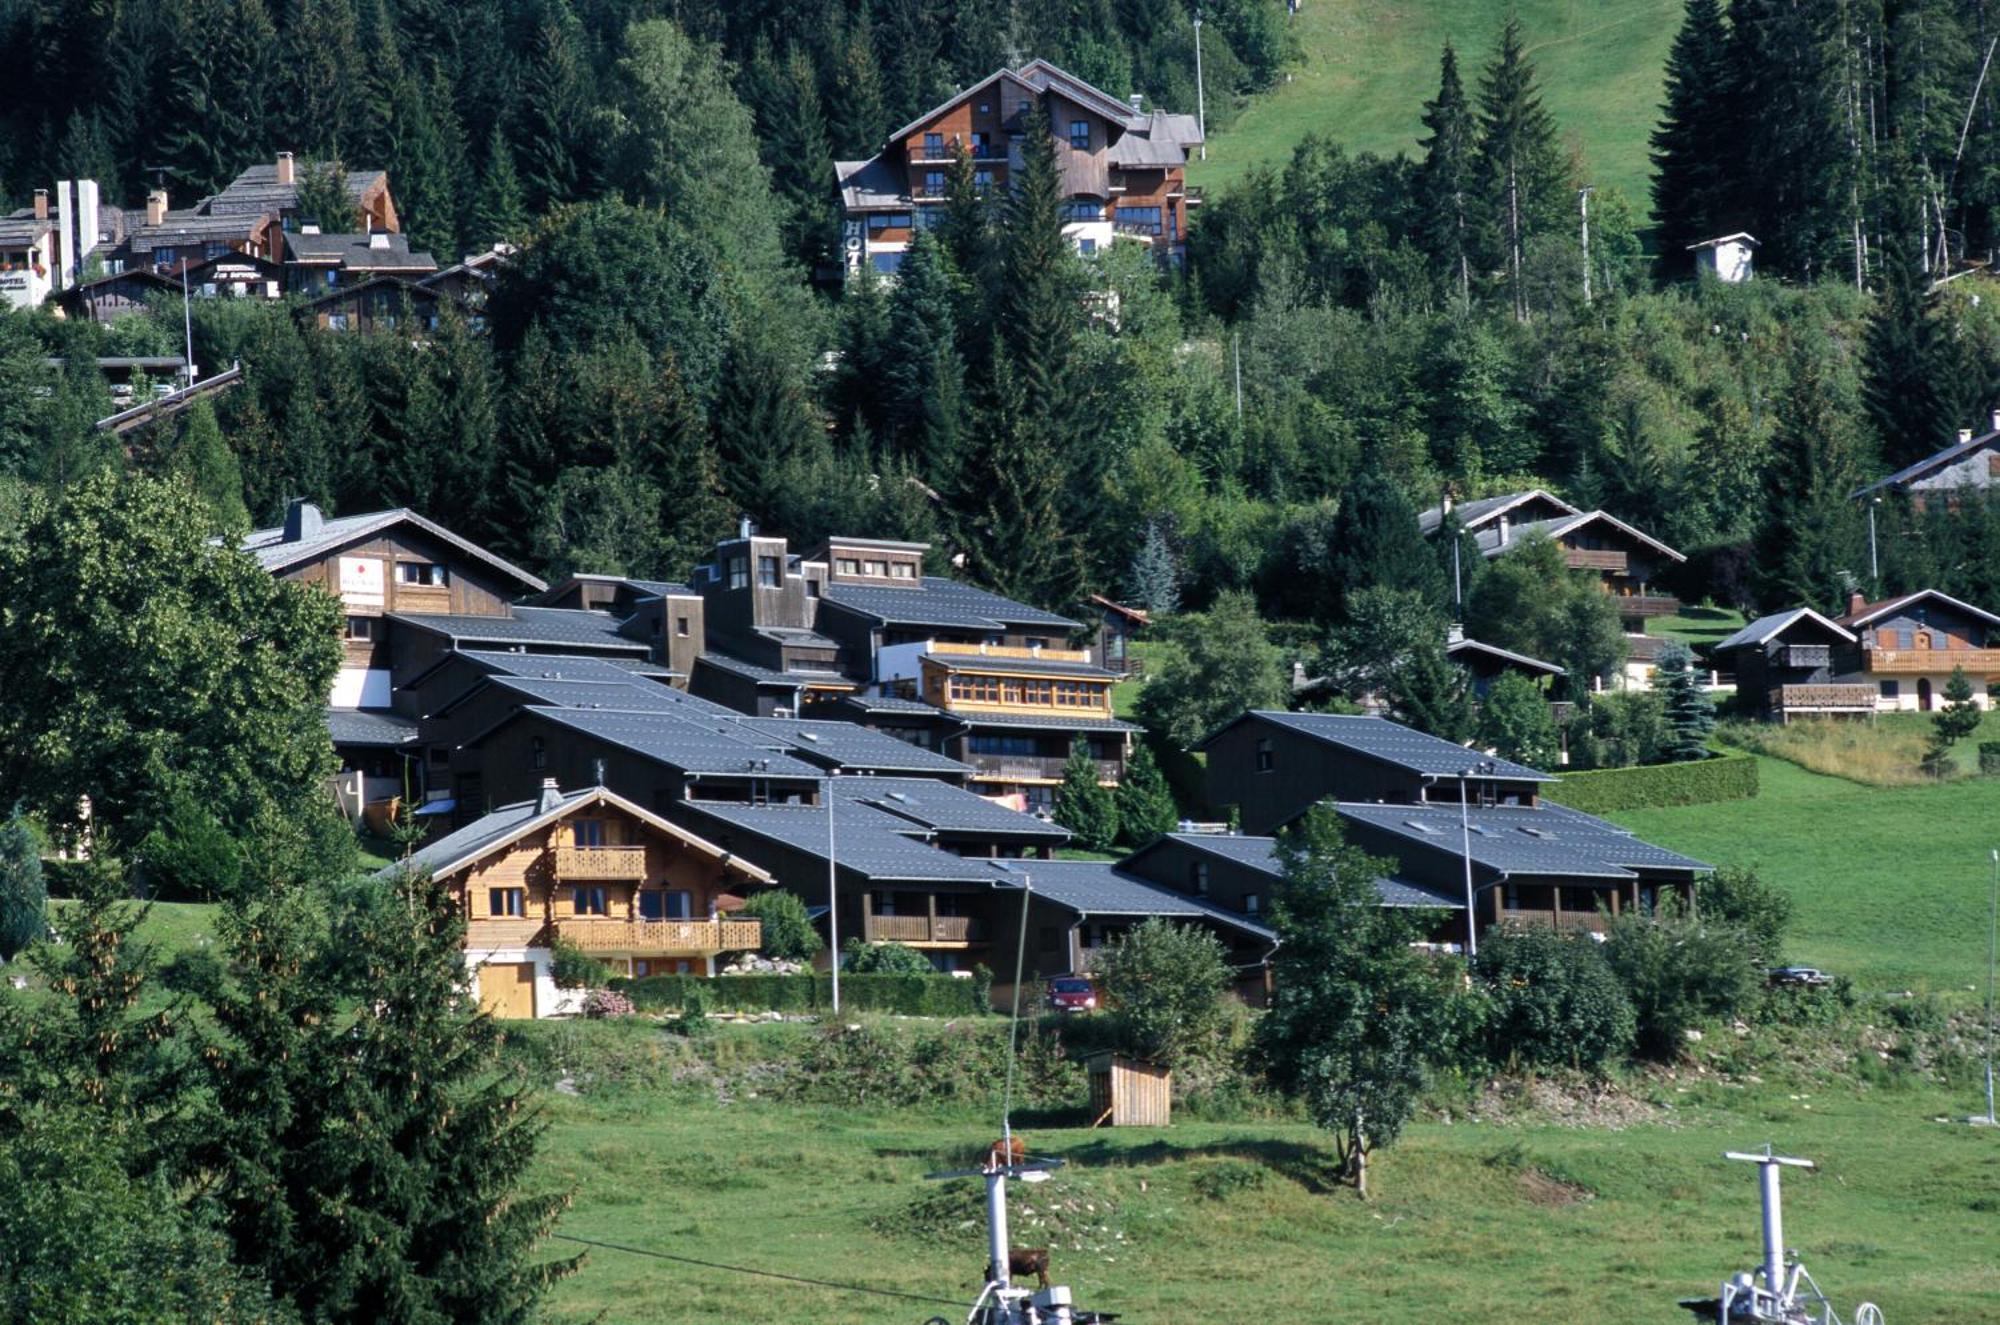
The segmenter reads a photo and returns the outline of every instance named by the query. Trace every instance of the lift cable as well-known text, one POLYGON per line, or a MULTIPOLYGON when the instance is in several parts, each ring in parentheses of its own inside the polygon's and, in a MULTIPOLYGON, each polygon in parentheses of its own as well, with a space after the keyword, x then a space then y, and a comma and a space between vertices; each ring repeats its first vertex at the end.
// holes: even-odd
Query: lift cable
POLYGON ((553 1238, 586 1246, 710 1269, 755 1276, 803 1285, 919 1302, 963 1307, 963 1303, 955 1299, 821 1279, 749 1267, 733 1265, 560 1233, 549 1234, 553 1238))

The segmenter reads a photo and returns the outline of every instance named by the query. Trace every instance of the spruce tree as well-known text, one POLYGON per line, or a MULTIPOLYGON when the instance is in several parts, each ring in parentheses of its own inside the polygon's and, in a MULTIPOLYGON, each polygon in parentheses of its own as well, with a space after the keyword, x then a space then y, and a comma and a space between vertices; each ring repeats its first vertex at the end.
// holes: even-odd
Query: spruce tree
POLYGON ((1688 246, 1741 228, 1732 209, 1732 168, 1742 159, 1733 143, 1735 120, 1731 105, 1729 41, 1721 0, 1686 0, 1682 23, 1669 54, 1661 119, 1651 136, 1653 175, 1651 189, 1662 271, 1674 274, 1688 269, 1688 246))
POLYGON ((541 0, 541 17, 526 59, 517 111, 519 125, 515 138, 522 148, 518 163, 531 209, 538 213, 584 198, 596 172, 588 156, 588 136, 593 132, 588 69, 583 46, 585 39, 567 0, 541 0))
POLYGON ((46 910, 47 897, 37 840, 27 824, 17 812, 0 825, 0 963, 11 962, 20 951, 43 937, 47 929, 46 910))
POLYGON ((1477 239, 1473 169, 1478 129, 1460 78, 1455 50, 1447 40, 1440 61, 1440 84, 1436 98, 1425 103, 1422 120, 1430 135, 1420 143, 1424 154, 1412 186, 1418 210, 1416 225, 1420 243, 1436 269, 1462 301, 1469 299, 1472 251, 1477 239))
POLYGON ((528 223, 522 183, 516 169, 508 138, 502 127, 496 123, 489 138, 484 166, 468 220, 465 236, 469 247, 477 251, 484 251, 499 243, 520 240, 528 223))
POLYGON ((1057 793, 1054 816, 1057 823, 1070 830, 1078 847, 1092 851, 1109 851, 1119 838, 1119 806, 1111 790, 1101 786, 1098 762, 1091 757, 1086 741, 1079 739, 1074 744, 1064 768, 1063 779, 1057 793))
POLYGON ((1669 761, 1692 761, 1708 758, 1706 742, 1714 727, 1715 717, 1713 701, 1702 687, 1699 674, 1694 668, 1692 652, 1684 643, 1675 642, 1662 649, 1657 660, 1654 685, 1662 694, 1669 735, 1663 752, 1669 761))
POLYGON ((838 222, 828 184, 833 172, 833 158, 814 65, 810 56, 789 42, 773 76, 772 104, 760 118, 763 155, 772 163, 774 182, 787 210, 784 228, 786 252, 810 266, 833 257, 838 222))
POLYGON ((1174 830, 1181 819, 1174 796, 1150 748, 1144 739, 1135 739, 1115 793, 1115 799, 1120 840, 1128 847, 1137 849, 1174 830))
POLYGON ((1028 405, 1008 352, 996 349, 992 357, 991 380, 981 412, 982 445, 962 472, 959 503, 969 563, 983 580, 1004 594, 1053 608, 1075 601, 1081 585, 1081 560, 1062 519, 1063 469, 1058 453, 1028 405))
POLYGON ((1530 241, 1566 225, 1571 203, 1568 170, 1553 120, 1543 105, 1535 67, 1527 54, 1518 18, 1510 14, 1502 29, 1498 46, 1482 77, 1479 95, 1479 143, 1475 172, 1486 217, 1483 250, 1487 264, 1504 270, 1516 319, 1526 320, 1527 294, 1523 278, 1530 241))
POLYGON ((813 437, 819 427, 805 386, 777 338, 765 328, 742 328, 731 342, 719 393, 711 413, 711 426, 724 492, 740 509, 768 522, 777 506, 781 466, 813 437))
POLYGON ((184 476, 207 510, 206 527, 223 534, 241 534, 250 528, 250 519, 243 500, 243 477, 236 457, 223 437, 211 403, 201 399, 186 411, 179 441, 172 458, 171 471, 184 476))
POLYGON ((1159 521, 1153 519, 1147 523, 1140 545, 1134 553, 1126 574, 1127 592, 1132 603, 1154 617, 1169 616, 1179 608, 1181 571, 1171 545, 1159 521))
POLYGON ((1765 472, 1765 516, 1756 543, 1760 603, 1768 612, 1801 605, 1838 609, 1866 565, 1860 514, 1850 496, 1859 481, 1861 448, 1854 401, 1841 398, 1822 353, 1803 348, 1796 356, 1789 386, 1778 406, 1771 461, 1765 472))
POLYGON ((1360 589, 1377 588, 1416 591, 1433 603, 1443 599, 1435 558, 1419 531, 1416 513, 1398 485, 1371 468, 1357 473, 1342 496, 1333 547, 1328 550, 1327 563, 1341 601, 1360 589))
POLYGON ((991 343, 991 304, 999 282, 995 208, 990 197, 979 188, 969 149, 960 144, 947 171, 944 209, 935 231, 957 278, 957 316, 962 354, 968 363, 983 366, 991 343))
POLYGON ((1953 325, 1949 298, 1934 292, 1923 268, 1920 228, 1913 222, 1893 227, 1885 239, 1882 290, 1868 323, 1864 350, 1862 402, 1880 440, 1882 458, 1893 471, 1949 444, 1960 426, 1976 421, 1980 406, 1981 365, 1967 337, 1953 325))
POLYGON ((955 487, 966 441, 965 365, 959 350, 956 311, 958 283, 947 253, 930 231, 918 231, 906 253, 890 302, 888 338, 897 351, 887 359, 881 385, 885 399, 887 437, 894 451, 907 459, 931 486, 948 491, 955 487))

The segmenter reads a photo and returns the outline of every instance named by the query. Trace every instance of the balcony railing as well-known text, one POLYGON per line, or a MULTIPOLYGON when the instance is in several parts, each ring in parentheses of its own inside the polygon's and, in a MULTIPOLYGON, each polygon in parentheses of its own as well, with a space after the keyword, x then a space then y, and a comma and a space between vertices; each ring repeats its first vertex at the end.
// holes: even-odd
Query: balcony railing
POLYGON ((865 917, 864 936, 867 942, 892 942, 911 945, 976 942, 983 941, 985 934, 983 923, 975 917, 915 915, 911 916, 870 914, 865 917))
POLYGON ((1847 683, 1808 683, 1774 687, 1768 693, 1768 708, 1780 712, 1872 712, 1876 709, 1877 689, 1872 685, 1847 683))
POLYGON ((754 919, 731 919, 636 921, 603 918, 563 921, 557 928, 562 939, 591 952, 712 954, 717 952, 756 950, 761 944, 761 921, 754 919))
POLYGON ((1622 573, 1628 569, 1628 553, 1623 550, 1579 549, 1565 549, 1564 554, 1565 565, 1573 569, 1607 570, 1622 573))
POLYGON ((961 657, 983 657, 999 659, 1036 659, 1044 661, 1089 664, 1093 661, 1091 650, 1080 650, 975 644, 952 642, 933 642, 927 651, 938 656, 961 657))
MULTIPOLYGON (((969 756, 976 778, 985 780, 1024 781, 1059 781, 1065 776, 1067 756, 988 755, 975 753, 969 756)), ((1116 782, 1120 775, 1120 766, 1116 760, 1094 760, 1100 782, 1116 782)))
POLYGON ((1613 601, 1621 617, 1653 617, 1675 615, 1681 610, 1681 601, 1675 597, 1663 595, 1635 594, 1630 595, 1612 594, 1613 601))
POLYGON ((2000 673, 2000 649, 1920 649, 1904 650, 1870 649, 1865 651, 1865 670, 1878 673, 1897 674, 1943 674, 1962 666, 1969 674, 2000 673))
POLYGON ((1791 645, 1779 644, 1772 649, 1772 661, 1780 666, 1798 669, 1813 669, 1831 666, 1831 647, 1827 645, 1791 645))
POLYGON ((642 845, 620 845, 616 846, 568 846, 555 848, 554 855, 556 876, 559 880, 622 881, 642 882, 646 874, 646 848, 642 845))
POLYGON ((1552 928, 1565 932, 1604 933, 1608 931, 1609 917, 1596 911, 1565 910, 1557 912, 1545 910, 1506 910, 1501 913, 1501 925, 1532 929, 1552 928))

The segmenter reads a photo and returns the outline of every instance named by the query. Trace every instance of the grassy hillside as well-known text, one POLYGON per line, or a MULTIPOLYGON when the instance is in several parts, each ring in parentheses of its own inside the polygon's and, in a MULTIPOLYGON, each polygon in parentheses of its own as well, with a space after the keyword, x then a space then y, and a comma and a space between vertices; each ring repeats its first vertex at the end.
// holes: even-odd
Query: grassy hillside
MULTIPOLYGON (((1422 103, 1436 92, 1438 55, 1447 37, 1457 46, 1467 83, 1472 85, 1510 6, 1508 0, 1306 0, 1294 23, 1303 55, 1289 83, 1256 99, 1210 147, 1209 161, 1190 170, 1190 180, 1208 188, 1232 183, 1253 165, 1283 163, 1300 137, 1316 130, 1355 150, 1416 153, 1422 103)), ((1642 211, 1647 205, 1647 139, 1657 116, 1664 62, 1682 11, 1679 0, 1518 0, 1517 9, 1541 73, 1548 106, 1567 137, 1581 147, 1595 183, 1620 188, 1642 211)))

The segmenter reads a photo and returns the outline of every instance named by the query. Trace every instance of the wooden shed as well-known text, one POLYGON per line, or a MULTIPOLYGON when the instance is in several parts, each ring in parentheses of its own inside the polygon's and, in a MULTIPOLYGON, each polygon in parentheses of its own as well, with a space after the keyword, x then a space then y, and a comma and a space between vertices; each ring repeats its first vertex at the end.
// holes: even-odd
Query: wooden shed
POLYGON ((1105 1051, 1085 1060, 1091 1096, 1090 1111, 1093 1128, 1107 1122, 1115 1126, 1169 1126, 1171 1107, 1171 1073, 1161 1065, 1105 1051))

